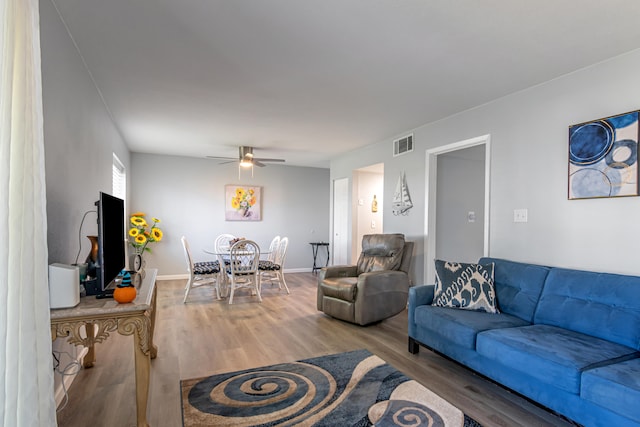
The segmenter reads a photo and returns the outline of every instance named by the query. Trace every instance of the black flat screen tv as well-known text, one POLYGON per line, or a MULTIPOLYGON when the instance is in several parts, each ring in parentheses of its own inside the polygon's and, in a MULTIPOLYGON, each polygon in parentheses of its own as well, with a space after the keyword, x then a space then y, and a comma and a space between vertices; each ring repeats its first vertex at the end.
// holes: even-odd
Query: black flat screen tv
POLYGON ((124 204, 123 200, 100 191, 100 199, 96 202, 98 214, 98 268, 99 272, 98 277, 102 292, 108 291, 109 285, 125 267, 125 248, 126 244, 125 237, 125 225, 124 204))

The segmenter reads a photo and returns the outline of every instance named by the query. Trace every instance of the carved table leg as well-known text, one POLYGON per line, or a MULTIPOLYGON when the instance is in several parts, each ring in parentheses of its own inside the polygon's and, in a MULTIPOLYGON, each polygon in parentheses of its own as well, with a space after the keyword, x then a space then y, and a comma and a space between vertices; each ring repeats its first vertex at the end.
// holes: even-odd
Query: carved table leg
POLYGON ((157 356, 158 349, 156 345, 155 345, 153 341, 155 325, 156 313, 156 302, 157 292, 155 288, 154 290, 151 304, 150 321, 150 326, 149 345, 150 355, 151 359, 155 359, 157 356))
POLYGON ((145 354, 144 349, 143 337, 141 337, 141 331, 136 331, 134 335, 135 370, 136 380, 136 396, 137 418, 137 427, 149 427, 146 417, 150 375, 150 351, 145 354))
POLYGON ((86 321, 85 325, 85 329, 87 340, 91 344, 87 346, 88 351, 86 355, 84 356, 83 361, 83 368, 90 368, 94 366, 96 360, 95 349, 95 345, 93 341, 93 337, 95 336, 94 324, 86 321))

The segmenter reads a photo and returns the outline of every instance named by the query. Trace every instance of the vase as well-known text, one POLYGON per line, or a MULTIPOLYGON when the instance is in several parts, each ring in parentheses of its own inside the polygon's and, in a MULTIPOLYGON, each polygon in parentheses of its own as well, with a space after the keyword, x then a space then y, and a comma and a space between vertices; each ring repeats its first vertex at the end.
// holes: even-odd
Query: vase
POLYGON ((134 249, 134 253, 130 255, 129 264, 130 271, 131 270, 135 272, 138 272, 142 270, 144 265, 144 261, 142 257, 142 253, 134 249))
POLYGON ((85 261, 87 265, 87 269, 86 273, 88 278, 89 277, 93 278, 97 277, 98 257, 98 252, 99 248, 98 241, 98 236, 92 235, 86 237, 91 241, 91 246, 90 251, 85 261))

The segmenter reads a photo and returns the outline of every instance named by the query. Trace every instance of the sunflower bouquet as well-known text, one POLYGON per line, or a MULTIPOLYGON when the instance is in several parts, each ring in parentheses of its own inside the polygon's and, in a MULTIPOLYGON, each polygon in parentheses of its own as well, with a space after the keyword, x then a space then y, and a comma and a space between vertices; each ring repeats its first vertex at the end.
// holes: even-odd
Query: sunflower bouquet
POLYGON ((131 239, 130 243, 134 248, 137 253, 142 254, 145 250, 150 251, 150 248, 147 247, 149 243, 158 242, 162 240, 163 236, 163 231, 156 225, 161 222, 159 218, 152 217, 151 220, 153 223, 150 227, 145 217, 145 213, 139 212, 131 214, 130 221, 130 227, 128 233, 131 239))
POLYGON ((231 207, 241 213, 242 216, 247 217, 251 215, 250 210, 256 203, 257 199, 256 198, 254 189, 249 188, 248 190, 239 186, 235 191, 235 193, 231 200, 231 207))

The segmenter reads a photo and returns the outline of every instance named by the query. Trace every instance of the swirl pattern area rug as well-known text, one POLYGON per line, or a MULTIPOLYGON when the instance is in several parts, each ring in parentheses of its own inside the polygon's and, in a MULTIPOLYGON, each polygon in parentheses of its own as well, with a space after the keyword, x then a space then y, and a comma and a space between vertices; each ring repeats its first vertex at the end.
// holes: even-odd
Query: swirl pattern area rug
POLYGON ((358 426, 432 426, 479 427, 478 423, 426 388, 414 381, 365 349, 299 361, 181 381, 181 390, 184 427, 217 426, 358 426))

